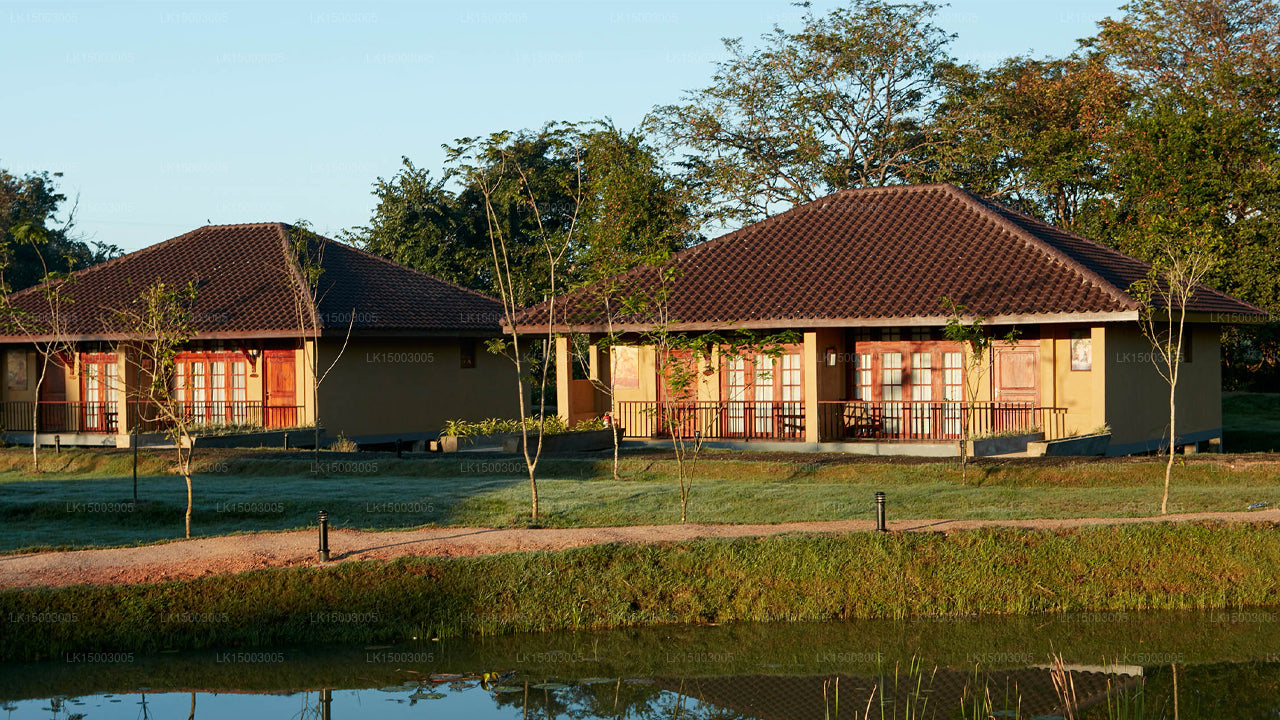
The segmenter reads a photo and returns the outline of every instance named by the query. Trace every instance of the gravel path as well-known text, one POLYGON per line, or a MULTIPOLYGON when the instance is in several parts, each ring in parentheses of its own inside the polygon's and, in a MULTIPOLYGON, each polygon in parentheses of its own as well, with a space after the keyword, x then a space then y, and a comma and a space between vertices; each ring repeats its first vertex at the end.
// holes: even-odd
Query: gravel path
MULTIPOLYGON (((265 568, 316 564, 317 539, 315 530, 213 537, 137 547, 49 552, 0 556, 0 588, 102 584, 124 584, 186 579, 265 568)), ((662 543, 703 538, 760 536, 790 533, 842 533, 874 530, 871 520, 755 525, 674 525, 557 529, 506 529, 454 527, 385 532, 334 530, 329 534, 332 562, 396 558, 405 556, 454 557, 529 551, 551 551, 604 543, 662 543)), ((1193 513, 1143 518, 1096 518, 987 521, 927 519, 890 521, 890 530, 907 532, 944 532, 982 527, 1052 529, 1167 521, 1280 522, 1280 508, 1250 512, 1193 513)))

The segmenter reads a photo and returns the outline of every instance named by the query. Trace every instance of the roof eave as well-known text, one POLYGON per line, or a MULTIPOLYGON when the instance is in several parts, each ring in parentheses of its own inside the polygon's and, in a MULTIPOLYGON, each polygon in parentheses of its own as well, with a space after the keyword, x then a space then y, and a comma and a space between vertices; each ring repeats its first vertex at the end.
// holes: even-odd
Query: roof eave
MULTIPOLYGON (((935 327, 945 325, 949 318, 945 316, 920 316, 916 317, 860 318, 791 318, 710 322, 669 323, 668 330, 684 332, 703 332, 733 330, 767 330, 860 327, 935 327)), ((1119 311, 1056 313, 1033 313, 993 315, 983 318, 983 323, 989 325, 1072 324, 1104 322, 1123 322, 1139 320, 1138 310, 1119 311)), ((601 324, 556 325, 555 333, 630 333, 651 331, 655 326, 651 323, 630 323, 614 322, 612 326, 601 324)), ((550 330, 546 324, 516 325, 519 334, 545 334, 550 330)))

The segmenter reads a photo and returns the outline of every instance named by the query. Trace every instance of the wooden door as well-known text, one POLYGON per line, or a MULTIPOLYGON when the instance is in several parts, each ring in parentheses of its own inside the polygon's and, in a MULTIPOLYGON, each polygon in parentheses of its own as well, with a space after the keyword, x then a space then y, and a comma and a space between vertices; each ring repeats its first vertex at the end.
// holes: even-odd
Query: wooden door
POLYGON ((298 425, 298 413, 296 405, 296 360, 293 350, 269 351, 264 352, 265 378, 264 427, 271 428, 293 427, 298 425))
POLYGON ((47 364, 45 377, 40 389, 39 399, 39 431, 62 432, 70 429, 67 420, 66 369, 62 363, 50 358, 45 360, 47 364))
POLYGON ((1040 396, 1039 347, 1037 343, 1000 346, 994 348, 993 400, 1002 403, 1027 403, 1033 406, 1038 406, 1040 396))
POLYGON ((992 429, 996 432, 1008 432, 1026 430, 1034 425, 1035 414, 1032 408, 1039 406, 1040 392, 1039 343, 995 346, 993 360, 994 364, 992 382, 994 406, 992 412, 992 429))

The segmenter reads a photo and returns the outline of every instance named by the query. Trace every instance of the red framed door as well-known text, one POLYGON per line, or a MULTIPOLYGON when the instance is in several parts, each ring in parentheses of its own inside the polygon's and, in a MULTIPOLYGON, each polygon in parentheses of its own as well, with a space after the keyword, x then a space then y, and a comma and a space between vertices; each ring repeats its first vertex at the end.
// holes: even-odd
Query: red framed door
POLYGON ((264 426, 268 428, 294 427, 298 425, 298 418, 296 398, 296 356, 293 350, 269 350, 264 352, 265 377, 264 390, 264 426))

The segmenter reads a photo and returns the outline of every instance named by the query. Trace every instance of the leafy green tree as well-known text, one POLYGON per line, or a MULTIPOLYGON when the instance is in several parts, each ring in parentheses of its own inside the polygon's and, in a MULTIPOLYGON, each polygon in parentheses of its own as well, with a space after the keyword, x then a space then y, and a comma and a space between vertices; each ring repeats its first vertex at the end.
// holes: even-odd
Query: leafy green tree
POLYGON ((698 241, 688 188, 666 171, 656 151, 648 145, 642 132, 621 130, 608 121, 582 126, 580 135, 583 157, 583 203, 579 220, 581 236, 573 261, 576 279, 583 283, 593 283, 630 269, 657 255, 665 257, 698 241))
POLYGON ((524 307, 544 300, 550 287, 550 269, 539 239, 543 232, 573 236, 563 267, 558 269, 561 287, 601 278, 620 267, 619 259, 639 257, 653 247, 674 250, 688 245, 695 237, 683 188, 664 168, 658 156, 639 133, 623 131, 606 122, 574 124, 553 122, 536 131, 502 133, 501 145, 487 148, 484 156, 474 158, 493 182, 490 196, 476 184, 476 176, 453 160, 438 179, 405 157, 400 171, 390 179, 378 178, 373 192, 379 201, 369 225, 355 229, 343 238, 369 251, 471 289, 497 295, 503 280, 495 274, 490 253, 489 229, 500 230, 507 242, 508 258, 516 272, 514 290, 517 304, 524 307), (521 193, 525 186, 538 201, 536 214, 521 193), (514 174, 517 166, 523 169, 523 176, 514 174))
POLYGON ((75 212, 74 205, 61 219, 57 213, 68 198, 56 189, 56 181, 60 173, 38 172, 19 177, 0 168, 0 246, 4 253, 6 291, 21 290, 41 282, 50 273, 64 273, 108 260, 121 254, 120 248, 102 243, 87 244, 73 235, 75 212), (13 236, 16 229, 25 227, 32 230, 25 239, 13 236))
POLYGON ((448 187, 449 176, 432 177, 429 170, 418 167, 405 156, 399 171, 389 179, 377 178, 373 191, 377 204, 369 225, 356 228, 343 237, 368 251, 465 287, 485 291, 490 290, 491 274, 488 269, 487 248, 481 246, 473 235, 465 233, 457 197, 448 187))
POLYGON ((927 155, 937 165, 929 171, 931 180, 955 183, 1068 230, 1079 228, 1082 214, 1088 216, 1107 191, 1105 145, 1123 119, 1131 92, 1104 63, 1094 58, 1074 55, 1061 59, 1011 58, 984 72, 968 66, 955 68, 946 87, 945 111, 940 113, 932 131, 952 141, 931 146, 927 155))
POLYGON ((674 147, 688 153, 684 163, 693 186, 701 190, 700 200, 713 218, 727 222, 751 222, 789 205, 811 201, 836 189, 913 181, 924 174, 926 150, 936 142, 947 142, 927 132, 942 99, 937 89, 955 63, 946 49, 953 38, 932 23, 939 7, 929 2, 897 3, 882 0, 856 0, 825 15, 805 14, 802 27, 794 33, 777 26, 752 48, 739 39, 724 40, 731 57, 717 64, 712 84, 685 97, 681 103, 656 108, 648 122, 674 147))
MULTIPOLYGON (((1086 44, 1135 90, 1138 99, 1122 130, 1108 143, 1109 201, 1100 214, 1096 236, 1155 264, 1164 261, 1166 247, 1154 228, 1166 224, 1203 229, 1220 237, 1219 251, 1204 281, 1274 313, 1280 312, 1280 247, 1274 240, 1280 230, 1280 10, 1273 0, 1134 0, 1119 19, 1104 19, 1100 33, 1086 44)), ((1280 359, 1276 352, 1277 324, 1231 331, 1224 334, 1224 361, 1229 372, 1252 368, 1280 382, 1280 359)), ((1229 384, 1245 379, 1237 375, 1229 384)))

